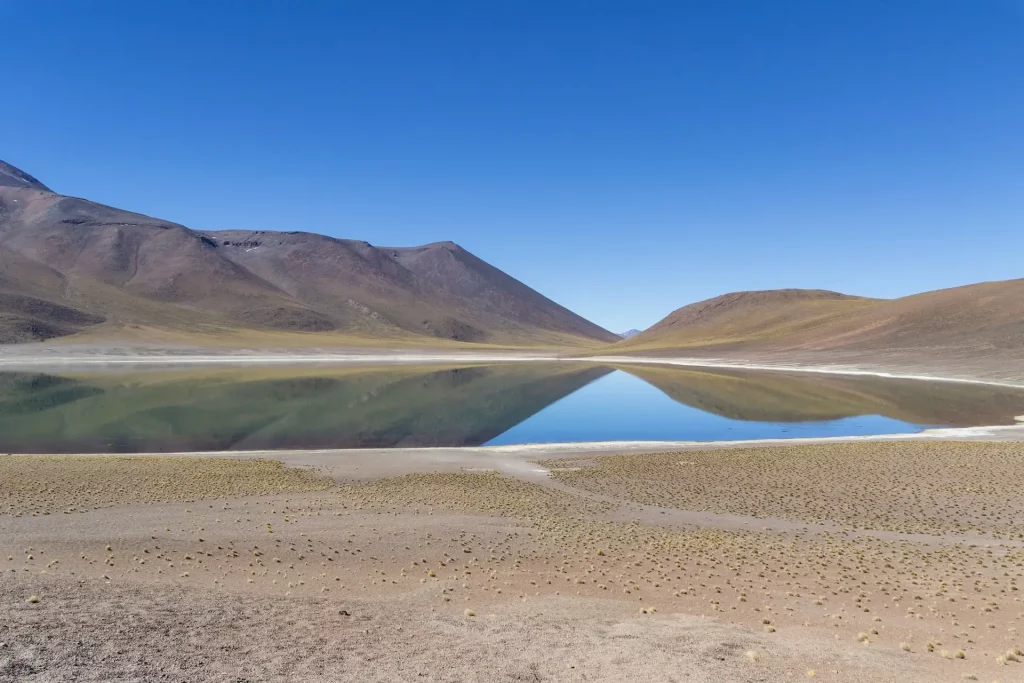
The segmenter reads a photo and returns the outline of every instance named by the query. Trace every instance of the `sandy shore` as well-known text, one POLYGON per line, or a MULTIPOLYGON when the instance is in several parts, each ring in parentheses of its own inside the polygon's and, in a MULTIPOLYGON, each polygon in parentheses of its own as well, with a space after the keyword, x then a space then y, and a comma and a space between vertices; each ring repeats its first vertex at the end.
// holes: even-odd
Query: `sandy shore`
MULTIPOLYGON (((1019 350, 990 348, 956 349, 935 348, 927 350, 915 349, 911 350, 893 349, 871 351, 809 350, 765 352, 749 351, 667 349, 663 351, 648 351, 631 353, 623 357, 632 361, 702 365, 711 364, 721 367, 739 367, 762 366, 766 369, 788 369, 796 371, 815 372, 823 371, 838 374, 865 374, 869 376, 978 381, 1009 386, 1024 386, 1024 357, 1019 350)), ((585 355, 593 357, 610 356, 614 354, 597 352, 585 355)))
POLYGON ((809 678, 830 681, 1015 681, 1024 674, 1014 650, 1023 644, 1019 589, 1024 563, 1024 504, 1017 483, 1024 460, 1024 445, 1015 442, 953 439, 946 436, 905 439, 824 440, 811 444, 656 445, 294 452, 176 456, 0 456, 0 681, 394 681, 786 681, 809 678))
POLYGON ((407 364, 418 365, 431 364, 559 361, 564 359, 554 355, 510 353, 412 353, 395 351, 387 353, 251 353, 221 354, 197 353, 140 355, 136 354, 116 355, 106 354, 36 355, 14 355, 0 356, 0 368, 26 368, 44 366, 88 367, 130 365, 164 366, 191 365, 295 365, 316 364, 320 365, 343 364, 390 365, 407 364))
POLYGON ((894 354, 807 353, 803 354, 740 355, 687 357, 676 355, 622 355, 580 354, 569 351, 517 350, 458 351, 449 349, 355 348, 262 349, 141 346, 115 346, 59 344, 0 345, 0 370, 55 368, 184 365, 245 365, 366 364, 370 365, 526 362, 590 362, 600 364, 651 364, 690 367, 760 370, 953 382, 1016 388, 1024 388, 1024 375, 1017 369, 1023 366, 1018 361, 1008 362, 993 354, 980 354, 970 358, 949 360, 894 354))
POLYGON ((823 364, 819 363, 801 364, 794 362, 763 362, 710 358, 611 356, 589 356, 588 361, 618 365, 649 364, 685 367, 771 371, 833 375, 864 376, 886 378, 973 384, 1017 388, 1024 388, 1024 381, 1017 379, 1003 380, 987 377, 963 376, 954 368, 937 368, 930 372, 916 372, 897 369, 889 370, 869 364, 862 365, 846 364, 823 364))

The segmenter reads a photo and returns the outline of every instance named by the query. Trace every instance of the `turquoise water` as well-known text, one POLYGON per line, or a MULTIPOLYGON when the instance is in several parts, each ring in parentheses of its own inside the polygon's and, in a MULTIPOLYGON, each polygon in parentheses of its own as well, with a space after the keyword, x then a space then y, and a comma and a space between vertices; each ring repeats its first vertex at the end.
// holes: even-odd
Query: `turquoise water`
POLYGON ((862 435, 915 432, 927 427, 1013 424, 1013 416, 1024 414, 1024 393, 1018 390, 972 385, 829 375, 563 364, 548 362, 448 367, 258 366, 62 372, 0 372, 0 452, 152 452, 422 446, 467 446, 580 441, 674 440, 733 440, 862 435))

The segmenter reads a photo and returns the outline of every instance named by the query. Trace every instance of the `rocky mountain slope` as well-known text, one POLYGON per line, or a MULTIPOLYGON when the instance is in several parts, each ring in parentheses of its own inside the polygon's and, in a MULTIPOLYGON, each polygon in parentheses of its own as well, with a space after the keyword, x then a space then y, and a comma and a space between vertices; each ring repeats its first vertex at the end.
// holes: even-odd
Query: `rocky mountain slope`
POLYGON ((402 340, 430 339, 505 344, 581 344, 615 341, 617 336, 580 317, 449 241, 412 248, 387 248, 305 232, 196 231, 182 225, 55 193, 26 172, 0 161, 0 343, 49 339, 85 330, 116 335, 133 326, 213 335, 241 330, 275 331, 402 340))

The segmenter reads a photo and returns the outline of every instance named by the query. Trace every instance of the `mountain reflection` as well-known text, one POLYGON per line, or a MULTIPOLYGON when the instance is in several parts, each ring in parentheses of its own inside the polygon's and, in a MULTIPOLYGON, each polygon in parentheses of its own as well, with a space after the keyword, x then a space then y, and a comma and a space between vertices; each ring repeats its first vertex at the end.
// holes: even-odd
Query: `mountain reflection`
POLYGON ((1014 424, 1016 416, 1024 415, 1024 390, 989 385, 826 374, 686 368, 649 366, 624 366, 620 369, 653 385, 676 401, 700 410, 736 420, 775 422, 800 422, 832 420, 861 415, 878 415, 914 424, 958 427, 1005 424, 1014 424))
POLYGON ((594 366, 508 365, 452 368, 251 368, 230 370, 91 374, 74 377, 17 373, 0 373, 0 450, 7 452, 152 452, 414 446, 469 446, 482 444, 555 401, 613 370, 594 366))
MULTIPOLYGON (((296 367, 197 368, 118 372, 0 373, 0 452, 151 452, 421 446, 476 446, 494 439, 554 403, 617 369, 612 367, 565 363, 510 363, 461 367, 296 367)), ((730 420, 785 423, 830 421, 853 416, 879 415, 912 424, 963 426, 1011 423, 1024 412, 1024 392, 999 387, 861 377, 642 366, 616 368, 647 382, 678 403, 730 420)), ((588 405, 593 414, 578 416, 578 440, 588 440, 587 430, 601 420, 602 411, 643 410, 643 406, 622 406, 628 399, 612 397, 598 406, 588 405)), ((688 438, 681 422, 677 438, 688 438)))

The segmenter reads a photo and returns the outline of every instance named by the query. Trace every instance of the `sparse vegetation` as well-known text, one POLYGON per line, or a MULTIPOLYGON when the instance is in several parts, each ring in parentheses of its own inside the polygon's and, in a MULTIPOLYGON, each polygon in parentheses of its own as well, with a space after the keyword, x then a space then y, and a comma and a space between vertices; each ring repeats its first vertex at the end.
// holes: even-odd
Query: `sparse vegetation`
POLYGON ((809 523, 834 523, 846 528, 908 533, 977 533, 1005 539, 1024 539, 1024 500, 1016 492, 1016 475, 1024 465, 1024 450, 1018 444, 973 442, 874 442, 686 451, 653 455, 621 455, 587 459, 570 458, 545 462, 559 481, 589 491, 639 503, 689 510, 698 510, 809 523))
POLYGON ((323 490, 332 486, 331 480, 311 470, 286 468, 280 462, 271 460, 187 457, 115 456, 9 456, 0 456, 0 514, 41 514, 82 511, 115 504, 182 501, 299 491, 323 490))
MULTIPOLYGON (((849 475, 835 453, 785 455, 797 449, 767 448, 762 463, 753 449, 646 456, 613 456, 574 461, 589 478, 557 468, 555 478, 571 488, 556 488, 491 472, 415 473, 334 487, 314 472, 246 460, 166 458, 168 470, 153 469, 148 458, 39 458, 42 468, 18 471, 36 503, 73 498, 81 503, 151 502, 166 494, 172 502, 140 537, 120 538, 98 527, 90 544, 65 552, 51 540, 1 548, 14 577, 66 576, 75 581, 173 583, 178 586, 324 600, 415 599, 442 613, 471 617, 486 609, 547 599, 596 598, 628 604, 634 623, 655 627, 679 614, 701 615, 743 628, 751 639, 736 655, 771 670, 778 662, 773 648, 814 630, 835 634, 840 649, 863 643, 862 656, 903 651, 907 660, 942 667, 962 658, 989 667, 1017 665, 1018 651, 1011 647, 1024 550, 1015 540, 986 544, 966 543, 956 531, 925 542, 893 532, 855 533, 824 516, 827 530, 807 530, 799 520, 775 528, 716 529, 714 517, 696 527, 630 501, 641 493, 682 506, 693 500, 674 493, 685 483, 687 495, 716 496, 752 507, 759 500, 760 483, 739 471, 741 465, 759 472, 786 506, 804 505, 797 483, 808 479, 806 463, 825 468, 861 507, 844 508, 834 500, 832 511, 866 510, 875 493, 856 488, 863 466, 851 463, 849 475), (243 500, 211 496, 227 485, 262 496, 243 500), (194 486, 211 494, 207 499, 177 496, 179 486, 194 486), (717 461, 721 487, 741 487, 735 492, 716 492, 710 470, 717 461), (100 482, 100 474, 121 476, 112 487, 100 482), (205 467, 206 460, 226 463, 227 470, 205 467), (256 468, 238 479, 238 465, 256 468), (611 497, 594 499, 592 490, 611 497)), ((908 456, 889 479, 900 485, 899 467, 915 468, 916 448, 939 449, 937 467, 916 469, 915 495, 900 499, 912 510, 921 510, 921 493, 952 485, 940 449, 964 444, 892 444, 897 449, 884 457, 908 456)), ((970 451, 973 463, 996 476, 1013 463, 1013 446, 984 444, 993 451, 970 451)), ((947 493, 952 510, 967 510, 966 500, 976 501, 972 470, 964 469, 947 493)), ((792 671, 831 671, 828 661, 811 658, 794 661, 792 671)), ((1003 508, 985 503, 974 512, 978 520, 997 520, 1003 508)), ((41 583, 18 584, 17 602, 45 587, 41 583)), ((918 517, 945 523, 953 514, 947 509, 918 517)), ((6 518, 12 524, 35 524, 23 506, 20 519, 6 518)), ((877 468, 883 455, 867 449, 877 468)))

